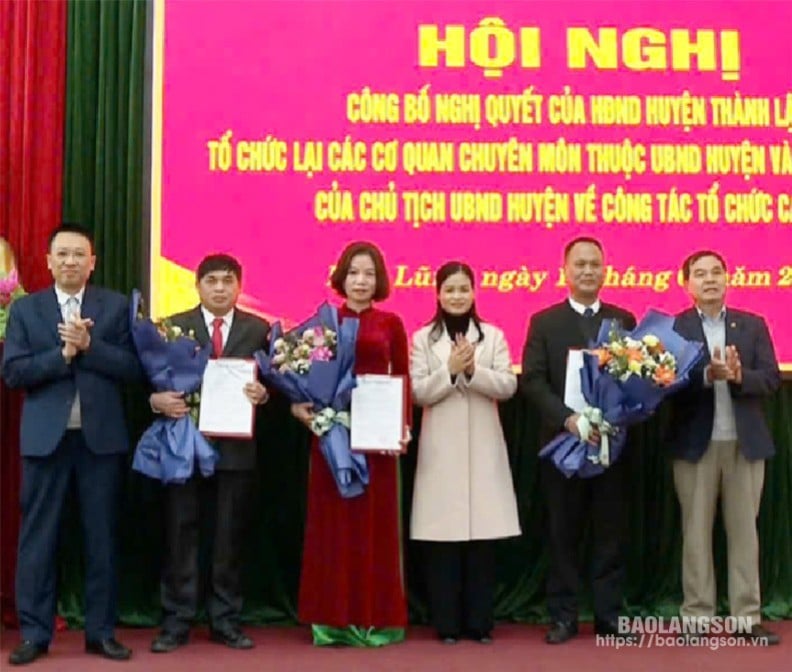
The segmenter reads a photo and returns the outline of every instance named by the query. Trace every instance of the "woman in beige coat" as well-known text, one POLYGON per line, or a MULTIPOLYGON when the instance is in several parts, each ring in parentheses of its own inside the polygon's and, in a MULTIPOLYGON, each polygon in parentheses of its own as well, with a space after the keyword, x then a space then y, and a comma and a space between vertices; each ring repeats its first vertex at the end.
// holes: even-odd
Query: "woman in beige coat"
POLYGON ((506 447, 500 422, 497 402, 510 398, 518 387, 503 331, 479 320, 474 303, 474 276, 470 267, 460 262, 449 262, 439 269, 435 278, 438 297, 437 311, 431 323, 414 334, 410 370, 414 402, 424 408, 418 452, 411 521, 411 538, 423 542, 423 557, 432 622, 443 642, 455 643, 462 634, 484 643, 491 643, 495 574, 494 539, 519 536, 520 530, 506 447))

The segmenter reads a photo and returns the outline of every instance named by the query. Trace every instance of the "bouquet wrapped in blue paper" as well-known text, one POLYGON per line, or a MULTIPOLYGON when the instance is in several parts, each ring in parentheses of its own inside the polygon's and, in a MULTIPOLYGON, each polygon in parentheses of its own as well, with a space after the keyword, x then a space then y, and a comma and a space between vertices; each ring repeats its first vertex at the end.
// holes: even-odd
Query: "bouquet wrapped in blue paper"
POLYGON ((561 433, 540 451, 539 457, 551 460, 558 469, 568 477, 575 475, 584 478, 598 475, 619 458, 625 446, 627 426, 644 421, 657 409, 664 399, 689 383, 689 374, 705 352, 704 343, 686 340, 673 330, 675 317, 650 310, 632 332, 625 332, 615 320, 604 320, 592 350, 583 354, 584 363, 581 372, 581 392, 587 403, 578 424, 581 439, 568 432, 561 433), (598 430, 601 438, 598 446, 587 441, 593 428, 598 430))
POLYGON ((312 403, 314 411, 312 430, 319 438, 320 449, 342 497, 349 498, 362 494, 370 479, 365 456, 350 452, 349 413, 352 391, 356 384, 354 375, 355 349, 359 320, 347 319, 340 323, 337 308, 325 303, 317 310, 316 314, 285 335, 279 322, 272 326, 269 352, 258 351, 255 356, 263 378, 280 391, 294 403, 312 403))
POLYGON ((206 365, 211 354, 211 344, 202 348, 191 334, 186 334, 177 326, 166 320, 155 322, 144 316, 140 308, 141 296, 139 290, 133 290, 130 308, 131 335, 139 358, 149 381, 156 391, 175 391, 183 393, 192 412, 181 418, 159 417, 143 434, 135 450, 132 469, 164 483, 183 483, 191 477, 197 465, 203 477, 212 475, 219 455, 196 427, 197 399, 206 365))

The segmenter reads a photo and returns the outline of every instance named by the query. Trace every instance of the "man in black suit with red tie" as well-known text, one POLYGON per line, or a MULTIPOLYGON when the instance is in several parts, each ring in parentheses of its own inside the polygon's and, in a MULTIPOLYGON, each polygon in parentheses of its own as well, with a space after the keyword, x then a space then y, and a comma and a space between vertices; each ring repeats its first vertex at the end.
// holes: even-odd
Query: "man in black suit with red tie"
MULTIPOLYGON (((164 613, 162 629, 150 645, 154 653, 167 653, 187 643, 191 624, 197 613, 200 592, 198 559, 200 519, 207 509, 215 509, 213 538, 206 605, 212 639, 231 648, 248 649, 254 646, 253 642, 240 628, 240 615, 242 607, 241 576, 244 542, 255 503, 256 443, 254 439, 223 439, 213 442, 220 455, 213 477, 206 479, 196 474, 185 483, 166 485, 166 526, 165 555, 161 586, 161 600, 164 613)), ((242 270, 238 261, 230 256, 216 253, 202 260, 195 276, 201 304, 188 311, 173 316, 170 321, 187 333, 193 332, 201 345, 212 343, 213 357, 251 358, 257 350, 266 348, 269 326, 263 319, 237 308, 236 303, 241 290, 242 270)), ((150 398, 152 410, 177 419, 190 411, 181 393, 167 391, 152 394, 150 398)), ((262 383, 248 382, 243 389, 249 401, 257 406, 267 402, 268 394, 262 383)))
MULTIPOLYGON (((591 573, 596 633, 626 638, 631 636, 620 632, 617 623, 621 606, 625 570, 622 555, 625 532, 626 473, 624 460, 617 461, 597 477, 582 479, 576 476, 567 479, 549 460, 540 460, 540 481, 547 505, 547 532, 551 562, 548 572, 546 591, 548 607, 553 624, 546 635, 546 642, 553 644, 563 643, 578 633, 578 594, 581 584, 578 556, 578 549, 586 518, 590 520, 592 536, 591 573)), ((604 281, 603 248, 597 239, 581 237, 569 242, 564 251, 564 269, 570 292, 566 300, 532 315, 523 354, 521 389, 539 409, 542 417, 540 440, 543 446, 564 430, 580 437, 577 423, 580 415, 564 403, 568 353, 572 349, 586 348, 596 337, 603 319, 616 318, 626 330, 636 327, 635 317, 627 311, 599 300, 599 293, 604 281)), ((596 434, 590 440, 599 442, 596 434)))

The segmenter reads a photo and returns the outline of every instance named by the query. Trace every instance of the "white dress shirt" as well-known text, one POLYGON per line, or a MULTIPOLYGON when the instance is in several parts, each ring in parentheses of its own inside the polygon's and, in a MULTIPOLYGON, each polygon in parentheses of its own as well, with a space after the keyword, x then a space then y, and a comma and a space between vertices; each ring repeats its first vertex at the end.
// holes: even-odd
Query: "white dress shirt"
POLYGON ((570 296, 567 300, 574 311, 581 315, 585 315, 585 310, 590 308, 595 316, 599 312, 601 307, 601 303, 599 299, 589 306, 587 306, 576 301, 570 296))
MULTIPOLYGON (((211 338, 214 330, 214 321, 217 317, 221 317, 223 320, 223 324, 221 327, 222 341, 224 349, 226 346, 233 321, 234 313, 233 307, 225 316, 216 316, 209 311, 201 304, 201 310, 211 342, 211 338)), ((222 353, 215 353, 217 357, 221 357, 222 353)))

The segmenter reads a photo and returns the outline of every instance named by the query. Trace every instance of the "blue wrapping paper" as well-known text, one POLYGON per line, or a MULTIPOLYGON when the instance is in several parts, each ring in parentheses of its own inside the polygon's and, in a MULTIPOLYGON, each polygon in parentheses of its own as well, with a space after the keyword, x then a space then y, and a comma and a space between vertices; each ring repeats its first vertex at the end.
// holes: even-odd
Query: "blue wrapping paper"
MULTIPOLYGON (((618 460, 624 449, 626 441, 626 428, 649 418, 666 398, 689 384, 689 374, 706 351, 702 342, 684 340, 673 328, 675 317, 651 309, 631 333, 622 329, 610 319, 603 320, 597 339, 589 347, 596 348, 599 344, 608 343, 612 328, 620 335, 640 340, 647 334, 656 335, 676 360, 676 379, 671 385, 661 386, 648 379, 633 374, 625 380, 620 380, 601 368, 596 354, 584 353, 584 364, 581 370, 581 391, 589 407, 602 411, 602 418, 614 429, 608 438, 609 465, 618 460)), ((600 447, 584 441, 569 432, 563 432, 540 450, 539 457, 550 460, 567 477, 589 478, 603 473, 607 466, 601 463, 600 447)))
MULTIPOLYGON (((207 477, 212 475, 219 456, 212 446, 198 430, 191 416, 187 416, 178 419, 159 417, 143 434, 136 447, 132 465, 133 470, 164 483, 184 483, 193 475, 196 465, 202 475, 207 477)), ((141 296, 139 290, 133 290, 130 306, 131 335, 140 361, 149 381, 156 391, 178 391, 188 395, 200 389, 204 370, 211 355, 211 344, 202 347, 193 339, 185 336, 170 342, 165 340, 150 319, 137 317, 141 296)))
MULTIPOLYGON (((337 309, 326 302, 319 307, 316 314, 285 335, 279 322, 273 325, 268 353, 261 350, 254 354, 264 380, 282 393, 293 403, 312 402, 315 413, 328 408, 338 413, 349 411, 352 391, 356 385, 354 374, 355 350, 359 319, 346 319, 340 323, 337 309), (313 361, 307 374, 298 374, 291 370, 281 371, 273 361, 275 354, 275 342, 292 334, 300 334, 312 327, 322 327, 331 330, 337 334, 336 356, 330 361, 313 361)), ((344 498, 352 498, 362 494, 369 482, 369 473, 365 456, 351 451, 349 430, 344 424, 334 423, 327 432, 318 437, 320 450, 331 472, 340 495, 344 498)))

